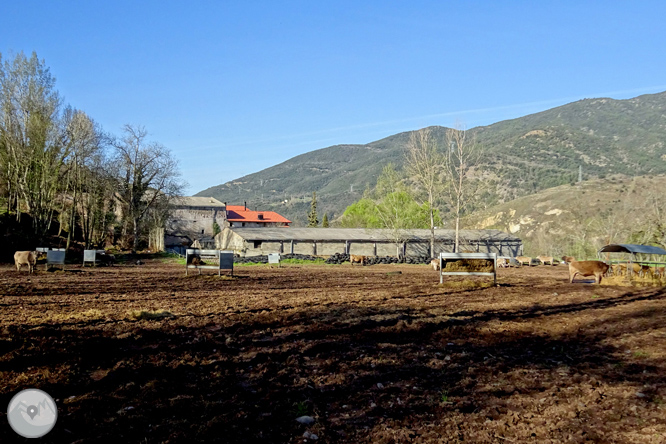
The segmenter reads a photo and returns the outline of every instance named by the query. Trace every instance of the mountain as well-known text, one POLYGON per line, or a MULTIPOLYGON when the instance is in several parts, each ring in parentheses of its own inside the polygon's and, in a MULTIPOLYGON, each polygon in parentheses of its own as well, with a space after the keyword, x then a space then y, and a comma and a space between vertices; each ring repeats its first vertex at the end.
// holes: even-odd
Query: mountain
POLYGON ((663 190, 666 185, 666 174, 633 177, 613 176, 602 179, 593 179, 572 185, 568 184, 554 187, 473 213, 464 219, 463 227, 479 229, 496 229, 516 235, 524 241, 526 254, 531 255, 545 254, 570 255, 575 245, 588 247, 584 254, 593 258, 597 249, 609 243, 627 243, 662 242, 665 217, 664 211, 663 190))
MULTIPOLYGON (((534 114, 481 127, 472 128, 468 131, 485 150, 483 165, 486 180, 491 180, 495 191, 486 204, 502 203, 577 180, 580 166, 585 180, 615 175, 632 176, 666 173, 666 92, 622 100, 603 98, 582 100, 534 114)), ((317 192, 320 219, 326 211, 330 219, 340 216, 347 206, 361 197, 364 189, 373 186, 383 166, 391 161, 399 168, 403 163, 403 151, 411 132, 404 132, 364 145, 338 145, 306 153, 269 168, 199 192, 196 196, 212 196, 223 202, 238 204, 246 201, 250 207, 276 211, 301 225, 305 223, 313 191, 317 192)), ((432 127, 433 134, 444 147, 446 127, 432 127)))

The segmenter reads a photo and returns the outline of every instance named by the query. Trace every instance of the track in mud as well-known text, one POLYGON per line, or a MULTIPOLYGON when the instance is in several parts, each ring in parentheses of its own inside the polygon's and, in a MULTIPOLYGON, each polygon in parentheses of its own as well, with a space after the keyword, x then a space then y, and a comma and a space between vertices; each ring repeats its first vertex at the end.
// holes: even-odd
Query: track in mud
MULTIPOLYGON (((487 286, 485 279, 450 279, 441 287, 432 268, 414 265, 383 265, 353 268, 346 265, 308 265, 273 268, 254 266, 237 267, 233 279, 210 274, 185 277, 183 267, 154 261, 140 267, 78 268, 29 276, 5 266, 0 269, 0 382, 5 403, 20 389, 32 387, 47 391, 58 402, 58 424, 43 442, 303 442, 305 432, 317 435, 319 442, 359 443, 424 442, 584 442, 659 443, 666 442, 666 296, 662 288, 638 289, 567 282, 567 268, 560 266, 499 270, 499 287, 487 286), (316 421, 302 426, 295 418, 308 415, 316 421)), ((21 442, 6 423, 0 430, 0 442, 21 442)))

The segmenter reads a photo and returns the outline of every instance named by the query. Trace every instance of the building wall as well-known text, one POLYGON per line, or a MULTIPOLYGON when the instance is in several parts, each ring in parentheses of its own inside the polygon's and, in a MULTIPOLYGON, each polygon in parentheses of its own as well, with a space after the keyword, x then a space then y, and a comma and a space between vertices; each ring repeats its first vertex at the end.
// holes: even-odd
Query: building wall
POLYGON ((213 237, 213 222, 216 221, 223 228, 226 220, 226 213, 223 207, 188 207, 186 208, 177 208, 173 210, 167 226, 167 233, 176 233, 186 235, 194 240, 203 236, 209 237, 213 237))

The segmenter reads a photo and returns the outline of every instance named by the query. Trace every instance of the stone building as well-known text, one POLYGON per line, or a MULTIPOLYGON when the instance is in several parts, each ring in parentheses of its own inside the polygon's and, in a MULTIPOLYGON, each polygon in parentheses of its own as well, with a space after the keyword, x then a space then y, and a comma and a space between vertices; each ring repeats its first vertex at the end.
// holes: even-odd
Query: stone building
POLYGON ((213 244, 214 228, 215 224, 219 225, 220 230, 227 225, 225 204, 212 197, 190 197, 175 198, 170 218, 165 226, 165 245, 167 249, 179 249, 176 247, 189 247, 195 240, 203 244, 213 244))
POLYGON ((246 205, 227 205, 211 197, 181 197, 174 200, 171 215, 165 227, 165 248, 181 252, 194 244, 198 248, 215 248, 215 223, 221 230, 230 227, 264 228, 289 227, 291 221, 272 211, 255 211, 248 209, 246 205))

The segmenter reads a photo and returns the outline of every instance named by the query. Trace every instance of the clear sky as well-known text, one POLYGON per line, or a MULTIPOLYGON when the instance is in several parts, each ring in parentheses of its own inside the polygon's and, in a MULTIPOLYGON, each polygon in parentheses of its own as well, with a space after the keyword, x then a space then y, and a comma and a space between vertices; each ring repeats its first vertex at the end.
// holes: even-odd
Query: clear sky
POLYGON ((67 103, 88 113, 109 132, 119 135, 124 123, 146 126, 151 139, 168 147, 179 162, 190 194, 255 172, 303 153, 337 144, 366 143, 401 132, 432 125, 451 126, 458 121, 469 128, 522 116, 588 97, 627 98, 666 90, 666 1, 358 1, 95 1, 1 0, 0 52, 5 58, 23 50, 28 55, 34 50, 57 79, 56 86, 67 103))

